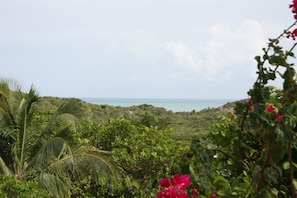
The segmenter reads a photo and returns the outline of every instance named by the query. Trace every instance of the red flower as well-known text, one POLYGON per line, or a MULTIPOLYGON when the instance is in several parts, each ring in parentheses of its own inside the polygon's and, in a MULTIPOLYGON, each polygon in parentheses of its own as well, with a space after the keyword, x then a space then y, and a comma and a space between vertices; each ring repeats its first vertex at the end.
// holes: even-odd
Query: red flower
POLYGON ((252 111, 253 111, 252 101, 251 98, 248 98, 247 100, 247 104, 249 104, 249 110, 252 111))
MULTIPOLYGON (((287 33, 286 38, 288 38, 292 37, 293 40, 295 40, 297 36, 297 29, 294 29, 292 32, 290 31, 287 32, 286 35, 287 33)), ((297 17, 297 14, 296 15, 297 17)))
POLYGON ((290 6, 288 7, 292 9, 292 13, 294 13, 294 18, 297 19, 297 0, 293 0, 292 3, 292 4, 288 5, 290 6))
POLYGON ((267 111, 274 114, 275 117, 274 122, 276 122, 282 120, 283 116, 277 112, 276 111, 275 107, 272 105, 268 105, 266 108, 267 111))
POLYGON ((274 121, 276 122, 282 120, 283 117, 280 113, 279 115, 276 111, 275 116, 275 120, 274 121))
POLYGON ((197 189, 195 188, 194 187, 191 191, 192 194, 194 198, 198 198, 199 193, 197 189))
POLYGON ((213 194, 208 197, 209 198, 217 198, 216 194, 213 194))
POLYGON ((275 112, 275 107, 274 109, 273 105, 268 105, 266 108, 267 111, 271 113, 275 112))
POLYGON ((247 101, 247 103, 251 105, 252 103, 252 102, 251 98, 248 98, 247 101))
POLYGON ((186 192, 184 192, 180 194, 176 197, 179 198, 189 198, 189 197, 186 192))

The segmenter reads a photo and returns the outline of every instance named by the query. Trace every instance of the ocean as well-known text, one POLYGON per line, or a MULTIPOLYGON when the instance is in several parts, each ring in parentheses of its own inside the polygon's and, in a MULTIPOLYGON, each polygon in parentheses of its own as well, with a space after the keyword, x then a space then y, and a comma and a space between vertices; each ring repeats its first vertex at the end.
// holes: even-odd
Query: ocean
POLYGON ((152 105, 156 107, 162 107, 168 110, 170 110, 174 112, 184 112, 199 111, 208 108, 214 108, 219 107, 229 102, 232 102, 236 100, 226 99, 162 99, 140 98, 81 98, 83 101, 94 104, 101 105, 117 106, 124 107, 136 106, 144 104, 147 104, 152 105))

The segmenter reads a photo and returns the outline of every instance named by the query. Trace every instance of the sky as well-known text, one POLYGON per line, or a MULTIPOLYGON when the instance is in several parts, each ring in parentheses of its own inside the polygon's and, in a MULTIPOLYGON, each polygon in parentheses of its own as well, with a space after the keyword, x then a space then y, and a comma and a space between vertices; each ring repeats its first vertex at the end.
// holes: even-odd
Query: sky
POLYGON ((281 0, 135 0, 0 0, 0 77, 13 79, 20 83, 25 89, 33 85, 38 91, 40 96, 68 97, 135 98, 243 99, 247 97, 247 92, 252 86, 256 78, 256 62, 253 57, 262 54, 262 48, 266 46, 268 39, 276 37, 286 28, 295 21, 289 7, 291 1, 281 0))

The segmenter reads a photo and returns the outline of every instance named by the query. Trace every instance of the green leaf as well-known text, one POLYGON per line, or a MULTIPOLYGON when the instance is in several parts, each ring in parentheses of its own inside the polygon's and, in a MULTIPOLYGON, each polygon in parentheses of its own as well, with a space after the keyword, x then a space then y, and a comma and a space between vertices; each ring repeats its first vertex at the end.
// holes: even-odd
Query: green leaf
POLYGON ((290 163, 287 161, 286 160, 283 164, 283 169, 286 170, 290 169, 290 163))
MULTIPOLYGON (((285 170, 286 170, 290 169, 290 162, 289 161, 285 161, 283 164, 284 171, 285 170)), ((293 162, 292 163, 295 168, 297 168, 297 164, 293 162)))
POLYGON ((296 190, 297 188, 297 179, 294 178, 293 180, 293 184, 296 190))
POLYGON ((1 157, 0 158, 0 173, 4 174, 5 175, 12 175, 11 171, 9 169, 1 157))
POLYGON ((230 185, 227 179, 226 179, 222 176, 216 176, 214 179, 213 184, 216 188, 217 191, 227 191, 230 187, 230 185))
POLYGON ((64 198, 69 197, 70 192, 69 191, 69 184, 67 184, 60 179, 60 178, 53 174, 49 174, 46 173, 42 174, 41 174, 38 179, 41 186, 42 186, 50 192, 51 196, 56 197, 64 198))
POLYGON ((255 58, 258 63, 262 62, 261 61, 261 57, 260 56, 256 56, 255 58))
POLYGON ((272 148, 271 157, 272 161, 274 162, 278 162, 283 159, 284 155, 285 155, 286 151, 283 147, 282 145, 277 144, 272 148))
POLYGON ((284 132, 278 127, 276 127, 275 130, 276 136, 277 134, 277 139, 280 141, 284 139, 284 132))

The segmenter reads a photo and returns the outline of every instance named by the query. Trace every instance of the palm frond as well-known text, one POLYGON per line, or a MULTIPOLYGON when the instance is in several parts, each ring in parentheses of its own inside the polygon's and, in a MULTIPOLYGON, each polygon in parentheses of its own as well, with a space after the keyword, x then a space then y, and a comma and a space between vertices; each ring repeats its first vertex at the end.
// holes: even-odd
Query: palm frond
POLYGON ((13 175, 9 168, 8 168, 6 164, 0 156, 0 173, 6 175, 13 175))
POLYGON ((71 155, 66 155, 61 159, 56 161, 49 166, 47 170, 61 176, 61 177, 66 174, 67 177, 72 178, 72 180, 81 179, 87 176, 91 175, 95 178, 98 178, 100 176, 105 176, 109 178, 117 179, 117 176, 120 171, 117 167, 111 163, 108 157, 97 152, 85 152, 81 150, 71 155))
POLYGON ((73 155, 74 167, 75 167, 77 171, 84 172, 89 172, 90 170, 94 170, 99 173, 103 173, 111 175, 115 175, 115 166, 111 163, 109 162, 108 158, 98 153, 92 152, 84 152, 86 153, 81 153, 75 154, 73 155))
POLYGON ((32 149, 32 151, 34 155, 45 142, 54 137, 61 137, 65 139, 68 143, 68 144, 72 144, 74 139, 74 134, 79 131, 80 127, 79 121, 77 117, 75 116, 79 116, 82 115, 82 106, 81 102, 80 102, 75 99, 69 99, 59 107, 57 111, 53 114, 46 127, 36 142, 36 146, 32 149))
POLYGON ((64 198, 66 198, 70 197, 70 193, 69 188, 70 190, 70 186, 69 182, 66 181, 61 179, 61 178, 54 174, 44 173, 43 173, 39 175, 38 180, 40 185, 44 188, 50 193, 51 197, 64 198))
POLYGON ((58 115, 60 115, 66 113, 71 114, 78 118, 84 116, 85 110, 84 112, 84 107, 82 101, 79 100, 74 98, 69 98, 61 105, 59 107, 55 114, 58 115))
POLYGON ((67 144, 72 145, 74 145, 75 141, 75 132, 74 134, 75 129, 73 129, 73 125, 69 124, 67 125, 65 125, 57 130, 55 134, 55 137, 59 137, 64 139, 67 143, 67 144))
POLYGON ((67 123, 63 122, 65 123, 59 122, 61 123, 54 123, 56 124, 50 123, 51 127, 49 127, 44 131, 41 134, 33 146, 31 146, 30 151, 33 157, 34 156, 35 156, 43 146, 43 145, 47 144, 48 141, 54 138, 59 138, 63 139, 64 142, 70 145, 73 145, 75 138, 75 130, 73 126, 71 124, 67 123))
POLYGON ((80 128, 79 120, 73 115, 68 113, 64 113, 57 116, 53 119, 49 121, 48 125, 43 134, 44 134, 44 138, 45 137, 49 135, 55 136, 59 136, 60 131, 65 130, 66 127, 72 134, 73 134, 78 132, 80 128))
POLYGON ((59 137, 54 137, 48 141, 39 149, 37 153, 29 163, 27 169, 32 169, 30 168, 36 167, 45 168, 49 166, 52 161, 58 160, 62 158, 63 156, 67 155, 71 155, 71 150, 69 146, 65 140, 63 138, 59 137))
POLYGON ((35 89, 31 86, 29 93, 25 93, 21 91, 21 86, 14 81, 7 79, 0 79, 0 124, 3 129, 5 129, 1 132, 5 132, 13 138, 16 139, 16 129, 19 129, 23 127, 23 120, 25 117, 24 115, 26 114, 26 120, 30 120, 32 114, 31 109, 32 104, 38 100, 38 95, 35 89), (8 133, 10 131, 14 130, 12 133, 8 133))
POLYGON ((4 82, 1 82, 0 85, 0 111, 2 116, 1 117, 0 123, 2 127, 6 127, 8 126, 15 125, 14 121, 13 108, 13 103, 12 94, 8 84, 4 82))
POLYGON ((22 98, 21 98, 19 106, 17 111, 18 121, 17 121, 19 128, 19 132, 20 142, 19 140, 20 146, 19 144, 20 152, 20 169, 23 169, 25 164, 24 162, 25 156, 27 153, 27 149, 26 149, 28 141, 27 142, 27 137, 31 135, 27 133, 31 131, 30 130, 26 130, 31 120, 29 120, 33 117, 29 115, 33 113, 31 113, 31 107, 34 102, 38 101, 38 97, 33 88, 31 86, 29 93, 27 94, 23 94, 22 98))
POLYGON ((41 170, 40 171, 42 177, 46 177, 42 184, 49 192, 54 192, 56 197, 58 196, 62 196, 62 194, 56 194, 59 192, 65 193, 65 188, 69 187, 71 183, 67 183, 72 181, 79 180, 91 175, 94 179, 99 181, 99 179, 103 177, 111 181, 117 181, 117 174, 115 173, 116 169, 113 165, 109 162, 107 157, 103 156, 96 152, 86 152, 78 151, 80 152, 70 155, 65 155, 52 163, 47 167, 41 170), (67 184, 64 186, 56 186, 55 179, 57 179, 61 182, 67 184), (51 177, 48 179, 52 179, 55 181, 47 181, 48 177, 51 177))
POLYGON ((57 121, 60 122, 67 122, 67 123, 72 125, 75 132, 79 131, 80 127, 79 119, 74 115, 69 113, 62 113, 64 114, 60 114, 57 118, 57 121))
POLYGON ((33 113, 31 108, 34 103, 39 101, 39 97, 36 90, 31 86, 31 87, 28 93, 21 93, 21 95, 19 99, 20 100, 16 114, 20 120, 19 123, 24 123, 24 120, 22 120, 26 117, 27 121, 26 119, 27 124, 30 124, 30 122, 29 122, 32 118, 33 113))

